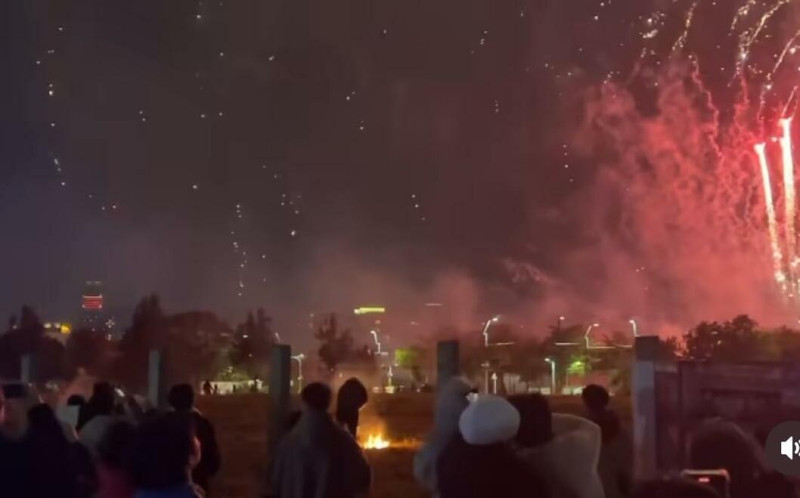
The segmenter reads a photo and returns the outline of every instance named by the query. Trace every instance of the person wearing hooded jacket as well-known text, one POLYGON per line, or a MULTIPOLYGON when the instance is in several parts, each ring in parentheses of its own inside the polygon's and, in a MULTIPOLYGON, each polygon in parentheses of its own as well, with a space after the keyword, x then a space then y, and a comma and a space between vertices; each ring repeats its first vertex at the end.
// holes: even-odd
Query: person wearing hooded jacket
POLYGON ((520 427, 515 440, 517 456, 546 480, 552 492, 553 498, 604 498, 604 489, 598 473, 598 464, 602 442, 600 427, 586 419, 572 415, 551 413, 547 399, 538 393, 527 395, 512 396, 509 400, 519 412, 521 418, 520 427))
POLYGON ((366 404, 368 400, 368 394, 366 388, 358 379, 353 377, 348 379, 340 388, 337 396, 336 419, 354 438, 358 438, 357 432, 359 420, 359 412, 366 404))
POLYGON ((517 457, 510 445, 519 428, 520 416, 517 410, 504 398, 492 395, 481 395, 464 410, 459 419, 459 434, 450 441, 440 456, 436 466, 439 497, 447 498, 549 498, 551 494, 545 482, 537 472, 517 457))
POLYGON ((628 434, 624 431, 618 415, 610 407, 610 394, 603 386, 589 384, 582 391, 582 399, 586 409, 587 418, 599 426, 601 430, 601 444, 600 459, 598 463, 598 472, 603 485, 606 498, 622 498, 630 496, 632 491, 633 450, 631 441, 628 434))
POLYGON ((464 378, 456 377, 446 382, 438 393, 434 415, 434 429, 426 442, 415 456, 413 464, 413 471, 416 481, 434 495, 434 497, 438 496, 438 490, 436 474, 436 465, 440 455, 451 440, 458 435, 458 428, 459 418, 468 405, 467 395, 474 390, 464 378))
POLYGON ((275 498, 351 498, 367 494, 371 483, 371 471, 366 458, 352 435, 339 425, 328 412, 332 397, 330 387, 320 383, 312 383, 305 387, 301 393, 304 409, 299 419, 289 433, 285 435, 278 445, 273 463, 269 495, 275 498))

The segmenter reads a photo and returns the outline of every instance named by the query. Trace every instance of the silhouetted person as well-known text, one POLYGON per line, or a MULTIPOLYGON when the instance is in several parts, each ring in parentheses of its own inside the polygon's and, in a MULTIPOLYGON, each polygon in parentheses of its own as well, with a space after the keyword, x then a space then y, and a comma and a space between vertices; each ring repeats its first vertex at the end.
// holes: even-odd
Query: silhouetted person
POLYGON ((130 422, 123 420, 118 420, 111 425, 106 432, 98 447, 98 455, 96 461, 97 487, 95 498, 132 498, 135 492, 128 468, 128 458, 133 445, 135 433, 135 428, 130 422))
POLYGON ((517 455, 541 476, 546 480, 553 493, 553 498, 604 498, 604 489, 597 470, 601 446, 601 430, 597 425, 586 419, 572 415, 551 413, 547 399, 540 394, 512 396, 509 400, 520 414, 520 427, 515 440, 517 455))
POLYGON ((218 473, 221 463, 221 457, 213 426, 209 420, 204 417, 194 405, 194 392, 190 384, 179 384, 172 387, 168 395, 168 402, 176 412, 187 414, 192 418, 196 435, 201 445, 201 457, 192 474, 194 483, 200 486, 204 491, 208 492, 210 479, 218 473))
POLYGON ((207 380, 203 383, 202 387, 203 393, 206 395, 211 395, 212 393, 212 386, 209 380, 207 380))
POLYGON ((789 483, 779 475, 768 469, 763 452, 754 437, 746 433, 734 423, 717 419, 708 421, 698 428, 690 439, 689 450, 689 462, 691 467, 697 469, 724 469, 730 474, 730 498, 747 498, 763 496, 773 498, 794 498, 797 493, 789 483))
POLYGON ((281 440, 277 448, 272 471, 272 496, 279 498, 351 498, 367 492, 371 481, 370 468, 363 453, 352 435, 335 422, 329 413, 332 395, 329 387, 320 383, 312 383, 305 387, 301 393, 303 412, 293 429, 281 440))
POLYGON ((218 395, 219 393, 219 389, 217 384, 214 384, 213 387, 213 393, 214 395, 218 395))
POLYGON ((345 427, 352 436, 357 439, 357 434, 359 418, 359 412, 367 402, 368 396, 365 386, 356 378, 349 378, 340 388, 337 395, 336 420, 345 427))
POLYGON ((203 496, 202 491, 193 484, 191 476, 192 469, 200 459, 200 445, 195 435, 191 417, 186 413, 171 412, 145 421, 136 431, 130 455, 130 476, 136 491, 135 498, 198 498, 203 496))
POLYGON ((417 482, 432 493, 434 497, 438 496, 438 487, 436 479, 436 464, 445 447, 459 434, 458 425, 461 414, 469 404, 467 396, 474 388, 463 378, 457 377, 449 380, 444 384, 437 394, 434 416, 434 428, 426 442, 414 458, 413 473, 417 482))
POLYGON ((444 498, 547 498, 551 496, 542 478, 530 467, 517 458, 509 444, 517 433, 520 422, 520 414, 506 399, 493 395, 480 395, 459 416, 459 434, 449 442, 437 462, 437 478, 439 497, 444 498))
POLYGON ((52 409, 47 404, 41 404, 32 408, 28 413, 29 427, 25 438, 26 454, 30 476, 30 496, 45 498, 55 497, 72 498, 90 497, 94 479, 94 471, 91 458, 86 448, 78 443, 73 443, 68 440, 61 425, 52 409))
POLYGON ((711 488, 689 480, 681 479, 659 479, 643 483, 637 487, 633 495, 634 498, 721 498, 717 492, 711 488))
POLYGON ((87 411, 86 420, 79 431, 78 436, 80 442, 89 450, 94 458, 97 454, 97 447, 104 436, 107 429, 115 420, 114 410, 115 406, 115 395, 114 388, 108 382, 99 382, 94 385, 92 396, 84 407, 84 411, 87 411))
MULTIPOLYGON (((0 431, 0 494, 5 498, 21 498, 30 496, 29 492, 30 488, 29 480, 30 476, 28 472, 25 443, 20 439, 14 439, 7 436, 4 431, 0 431)), ((7 406, 4 390, 0 388, 0 427, 4 426, 7 406)))
POLYGON ((632 468, 633 464, 632 449, 632 443, 623 430, 618 415, 609 408, 610 396, 607 390, 601 386, 592 384, 585 387, 582 392, 582 398, 589 419, 601 428, 602 442, 598 471, 604 488, 606 498, 618 498, 630 496, 632 483, 632 468))

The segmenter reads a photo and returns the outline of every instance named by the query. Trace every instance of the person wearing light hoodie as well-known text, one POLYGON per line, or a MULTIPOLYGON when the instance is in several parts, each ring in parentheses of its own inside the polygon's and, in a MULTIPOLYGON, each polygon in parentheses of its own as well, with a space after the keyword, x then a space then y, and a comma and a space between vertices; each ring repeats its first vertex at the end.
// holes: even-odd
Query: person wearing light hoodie
POLYGON ((551 413, 547 399, 539 394, 511 396, 509 400, 517 409, 521 417, 520 427, 515 440, 517 456, 546 480, 552 491, 553 498, 604 498, 604 489, 598 473, 598 465, 602 441, 601 430, 599 426, 589 420, 572 415, 551 413))
POLYGON ((413 471, 416 481, 434 495, 434 497, 438 496, 438 488, 436 478, 436 465, 440 455, 449 442, 458 434, 459 417, 469 404, 467 395, 475 390, 466 379, 459 377, 455 377, 446 382, 437 394, 436 406, 434 416, 434 428, 427 441, 415 456, 413 464, 413 471))
POLYGON ((533 469, 516 456, 510 444, 516 435, 520 424, 520 413, 504 398, 491 395, 479 395, 463 412, 459 419, 459 434, 450 441, 440 456, 436 466, 439 497, 446 498, 548 498, 552 495, 544 479, 533 469))
POLYGON ((329 412, 332 394, 329 386, 319 383, 313 383, 306 386, 301 393, 303 412, 289 433, 283 436, 278 444, 272 466, 272 477, 269 495, 275 498, 354 498, 368 495, 372 478, 370 466, 363 452, 352 435, 335 421, 329 412))

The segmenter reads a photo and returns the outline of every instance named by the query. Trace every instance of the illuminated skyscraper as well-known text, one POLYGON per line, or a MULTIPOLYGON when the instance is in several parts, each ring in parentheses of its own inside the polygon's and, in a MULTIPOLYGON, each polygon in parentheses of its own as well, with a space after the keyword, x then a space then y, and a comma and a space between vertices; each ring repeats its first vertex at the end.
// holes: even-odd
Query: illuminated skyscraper
POLYGON ((83 292, 81 306, 82 310, 81 321, 81 325, 92 330, 101 330, 104 326, 103 314, 104 302, 102 291, 102 283, 99 281, 87 281, 83 292))

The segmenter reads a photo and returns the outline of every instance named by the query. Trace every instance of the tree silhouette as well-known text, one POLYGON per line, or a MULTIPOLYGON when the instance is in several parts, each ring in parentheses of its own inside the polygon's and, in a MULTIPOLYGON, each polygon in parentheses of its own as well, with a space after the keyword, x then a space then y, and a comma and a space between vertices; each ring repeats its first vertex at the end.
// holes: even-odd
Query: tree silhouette
POLYGON ((83 369, 87 374, 100 377, 107 375, 108 362, 110 353, 110 343, 106 338, 106 334, 100 330, 100 332, 87 329, 77 329, 68 336, 66 343, 66 360, 69 372, 75 372, 79 369, 83 369))
POLYGON ((24 355, 29 354, 36 356, 36 372, 35 380, 40 381, 63 378, 65 374, 64 349, 63 345, 56 340, 46 337, 44 326, 33 308, 27 305, 22 307, 19 322, 15 320, 9 320, 9 330, 0 337, 0 376, 12 379, 19 378, 21 371, 21 360, 24 355))
POLYGON ((225 355, 231 341, 231 332, 230 327, 213 313, 204 311, 191 311, 173 315, 167 318, 168 338, 166 349, 169 360, 166 373, 170 383, 186 382, 197 385, 206 379, 215 378, 225 365, 225 355))
POLYGON ((756 329, 757 323, 747 315, 739 315, 732 320, 720 323, 716 322, 702 322, 689 331, 684 336, 686 358, 696 360, 747 361, 765 359, 764 335, 756 329))
POLYGON ((340 330, 336 315, 332 313, 324 321, 315 332, 314 336, 321 343, 318 352, 319 357, 326 369, 330 372, 334 371, 339 364, 353 358, 354 354, 354 342, 350 330, 340 330))
POLYGON ((275 337, 272 327, 272 320, 266 314, 262 308, 258 308, 255 316, 250 311, 245 321, 237 326, 234 336, 233 344, 230 353, 231 364, 235 367, 243 370, 252 378, 267 378, 269 357, 272 346, 275 342, 275 337))
POLYGON ((127 330, 121 340, 119 346, 120 354, 114 367, 115 377, 128 388, 142 392, 147 384, 147 379, 149 352, 154 349, 164 350, 167 343, 167 335, 168 331, 166 317, 161 305, 159 297, 154 293, 143 298, 137 305, 133 313, 131 326, 127 330))

